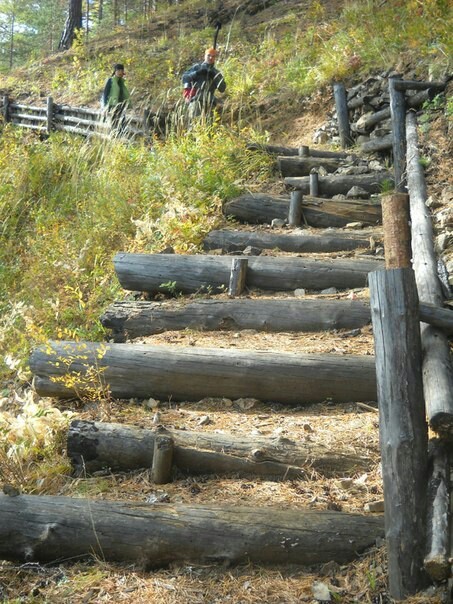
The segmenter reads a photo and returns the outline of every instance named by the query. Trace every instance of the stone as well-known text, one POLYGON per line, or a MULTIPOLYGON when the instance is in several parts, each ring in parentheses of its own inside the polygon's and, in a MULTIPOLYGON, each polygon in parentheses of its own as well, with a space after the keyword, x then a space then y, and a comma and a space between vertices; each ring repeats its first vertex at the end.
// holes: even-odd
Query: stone
POLYGON ((294 290, 294 296, 299 298, 304 297, 305 297, 306 293, 306 290, 302 288, 297 288, 299 289, 294 290))
POLYGON ((319 293, 326 295, 332 295, 337 293, 337 289, 334 287, 330 287, 320 291, 322 292, 319 293))
POLYGON ((350 199, 367 199, 369 198, 369 194, 366 190, 361 187, 357 186, 353 186, 347 193, 347 198, 350 199))
POLYGON ((374 513, 380 513, 384 512, 384 503, 383 499, 378 501, 370 502, 366 504, 365 503, 364 510, 365 512, 374 513))
POLYGON ((284 226, 285 226, 286 222, 285 220, 277 218, 274 218, 271 223, 271 227, 274 228, 280 228, 284 226))
POLYGON ((435 247, 437 252, 441 252, 448 248, 449 246, 453 244, 453 233, 451 232, 446 232, 437 236, 435 242, 435 247))
POLYGON ((364 224, 361 222, 350 222, 352 223, 347 223, 344 228, 347 229, 359 229, 363 228, 364 224))
POLYGON ((379 161, 375 160, 371 160, 369 163, 369 169, 373 171, 385 171, 386 169, 379 161))
POLYGON ((252 246, 247 246, 242 252, 243 255, 250 256, 259 256, 262 252, 263 251, 259 248, 252 246))

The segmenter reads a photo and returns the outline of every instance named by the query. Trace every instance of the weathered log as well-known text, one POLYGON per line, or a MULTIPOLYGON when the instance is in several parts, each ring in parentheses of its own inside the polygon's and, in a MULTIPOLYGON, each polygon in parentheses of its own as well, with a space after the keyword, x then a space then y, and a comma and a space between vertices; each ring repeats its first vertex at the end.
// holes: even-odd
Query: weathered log
MULTIPOLYGON (((309 176, 309 195, 313 197, 318 197, 319 195, 319 176, 317 172, 311 172, 309 176)), ((302 194, 301 190, 300 193, 302 194)))
MULTIPOLYGON (((187 293, 205 291, 214 292, 225 291, 229 284, 231 261, 231 257, 225 256, 166 254, 136 254, 118 253, 114 258, 115 271, 123 289, 148 292, 168 291, 170 282, 172 291, 187 293)), ((328 287, 347 288, 365 286, 368 272, 379 269, 382 263, 378 260, 359 260, 339 259, 324 261, 294 257, 248 257, 247 286, 275 291, 294 290, 301 287, 310 289, 321 290, 328 287)))
MULTIPOLYGON (((380 203, 358 200, 336 200, 308 197, 304 194, 302 205, 303 216, 308 225, 319 228, 342 227, 351 222, 359 221, 366 224, 378 224, 381 219, 381 208, 380 203)), ((269 223, 275 218, 287 219, 289 208, 289 197, 273 197, 261 194, 259 195, 244 195, 228 202, 224 206, 223 213, 227 216, 232 216, 242 221, 250 223, 269 223)))
MULTIPOLYGON (((251 150, 258 150, 266 152, 270 154, 282 156, 301 156, 300 147, 290 147, 270 145, 263 145, 256 143, 251 143, 246 147, 251 150)), ((304 149, 308 149, 308 156, 311 157, 341 159, 345 159, 350 156, 356 157, 355 155, 344 152, 338 152, 319 150, 304 146, 304 149)), ((304 153, 303 157, 307 156, 304 153)))
POLYGON ((243 231, 224 229, 211 231, 202 242, 205 250, 221 249, 227 252, 241 251, 250 246, 262 249, 277 249, 288 252, 309 253, 316 253, 353 250, 359 248, 370 248, 370 235, 363 231, 342 231, 332 230, 322 231, 319 235, 302 232, 285 234, 260 231, 243 231))
MULTIPOLYGON (((413 262, 419 298, 422 302, 442 307, 443 299, 441 285, 437 275, 437 265, 433 243, 433 229, 430 215, 426 205, 427 193, 423 169, 419 160, 419 155, 415 113, 409 112, 407 116, 407 168, 412 234, 413 262)), ((432 428, 440 433, 453 434, 453 371, 448 340, 444 333, 433 327, 422 323, 421 330, 423 357, 423 380, 425 400, 429 421, 432 428)))
POLYGON ((302 203, 303 197, 301 191, 293 191, 291 194, 289 207, 288 218, 288 226, 298 227, 301 225, 302 217, 302 203))
POLYGON ((278 156, 277 159, 278 169, 283 177, 304 176, 310 174, 311 170, 317 170, 321 167, 324 167, 326 171, 330 173, 334 172, 339 168, 340 164, 339 160, 333 158, 299 157, 278 156))
POLYGON ((449 560, 451 556, 450 551, 450 467, 448 446, 440 440, 434 439, 430 443, 430 462, 428 490, 427 541, 427 553, 424 559, 424 568, 434 581, 444 581, 451 575, 451 569, 449 560))
POLYGON ((246 277, 248 266, 248 258, 233 258, 232 261, 230 276, 228 290, 228 294, 231 298, 239 295, 243 292, 245 285, 246 281, 246 277))
MULTIPOLYGON (((361 151, 364 153, 373 153, 382 151, 386 151, 392 149, 393 143, 393 136, 394 135, 390 134, 382 137, 378 137, 366 142, 361 145, 361 151)), ((392 182, 393 184, 393 177, 392 182)))
POLYGON ((380 414, 380 439, 384 490, 386 534, 389 568, 389 592, 394 599, 401 600, 423 587, 423 563, 425 542, 427 479, 427 427, 425 416, 421 370, 421 350, 417 291, 412 268, 379 271, 370 274, 371 309, 375 346, 378 399, 380 414))
POLYGON ((151 479, 156 484, 165 484, 171 481, 174 447, 174 441, 170 436, 159 431, 154 437, 153 452, 151 471, 151 479))
POLYGON ((403 92, 409 90, 422 90, 435 89, 439 91, 443 90, 445 87, 445 82, 438 81, 428 82, 430 81, 421 82, 423 81, 405 80, 395 80, 395 86, 396 90, 403 92))
POLYGON ((356 300, 331 300, 279 299, 257 299, 223 300, 207 299, 187 303, 178 301, 162 302, 135 301, 131 302, 117 302, 108 307, 100 319, 103 326, 113 330, 113 337, 116 342, 123 342, 127 339, 131 339, 168 331, 188 329, 211 330, 232 330, 251 329, 270 332, 319 331, 338 329, 355 329, 366 325, 370 320, 369 307, 363 302, 356 300))
POLYGON ((350 128, 348 110, 347 97, 345 87, 342 82, 335 82, 333 86, 336 111, 337 115, 338 128, 341 147, 344 149, 351 146, 352 142, 350 134, 350 128))
POLYGON ((234 473, 291 480, 307 476, 313 470, 327 476, 335 476, 349 474, 359 471, 367 471, 372 465, 370 458, 344 450, 330 447, 314 441, 300 441, 296 443, 288 439, 243 436, 237 435, 160 428, 158 432, 141 428, 108 423, 74 420, 70 426, 67 439, 67 454, 73 465, 76 475, 83 475, 107 468, 113 471, 129 471, 152 467, 156 434, 168 436, 174 441, 173 463, 179 470, 193 474, 213 474, 234 473))
POLYGON ((35 376, 34 382, 37 393, 43 396, 73 397, 96 391, 102 384, 115 398, 149 398, 183 400, 198 400, 208 397, 225 397, 233 399, 244 397, 291 404, 321 402, 327 398, 340 402, 351 401, 376 400, 376 390, 373 358, 368 356, 342 355, 300 355, 288 353, 253 352, 248 350, 206 349, 190 347, 152 346, 132 344, 111 344, 63 341, 50 343, 34 350, 30 358, 30 367, 35 376))
POLYGON ((405 117, 406 113, 405 94, 397 87, 401 80, 391 77, 389 79, 390 104, 392 123, 392 135, 393 141, 392 145, 395 186, 395 192, 406 192, 406 178, 405 174, 406 160, 406 134, 405 117))
POLYGON ((364 120, 363 125, 364 130, 370 130, 378 123, 391 117, 390 107, 387 107, 370 115, 368 118, 364 120))
MULTIPOLYGON (((187 302, 176 301, 168 302, 151 302, 147 301, 117 302, 108 307, 101 318, 102 325, 113 331, 112 337, 115 342, 123 342, 127 339, 132 339, 164 332, 188 329, 236 331, 246 329, 270 332, 319 331, 338 329, 355 329, 366 325, 370 320, 369 305, 357 300, 329 300, 291 299, 262 299, 220 300, 212 299, 187 302)), ((420 303, 420 320, 434 325, 448 334, 453 334, 453 311, 420 303)))
POLYGON ((358 553, 373 545, 383 532, 382 517, 326 511, 300 510, 292 511, 269 507, 264 508, 214 505, 152 504, 132 502, 113 502, 63 497, 21 495, 13 498, 2 494, 0 498, 0 559, 16 561, 57 562, 63 560, 95 555, 106 561, 131 561, 140 563, 149 568, 167 565, 172 562, 233 563, 251 562, 273 564, 315 564, 332 560, 343 563, 354 559, 358 553))
POLYGON ((383 230, 384 236, 385 259, 386 269, 401 268, 410 268, 411 264, 411 250, 410 237, 409 214, 409 199, 407 194, 403 193, 394 193, 381 197, 383 230))
MULTIPOLYGON (((391 186, 393 183, 393 176, 388 172, 384 171, 367 174, 355 175, 341 175, 319 176, 319 181, 320 195, 330 197, 337 194, 345 194, 354 186, 358 186, 373 194, 381 193, 383 183, 388 182, 391 186)), ((286 185, 302 190, 303 195, 309 194, 309 177, 286 177, 284 181, 286 185)))

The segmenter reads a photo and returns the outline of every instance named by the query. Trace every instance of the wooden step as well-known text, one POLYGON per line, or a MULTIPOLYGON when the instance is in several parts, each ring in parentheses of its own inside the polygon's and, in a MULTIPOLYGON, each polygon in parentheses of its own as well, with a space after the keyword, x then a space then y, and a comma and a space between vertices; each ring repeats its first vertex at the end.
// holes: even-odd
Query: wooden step
MULTIPOLYGON (((361 187, 370 194, 381 194, 384 184, 388 190, 392 190, 394 185, 393 175, 389 172, 382 171, 369 174, 355 175, 340 175, 318 176, 319 190, 320 196, 332 197, 338 194, 347 194, 350 189, 355 186, 361 187)), ((301 190, 303 194, 309 194, 310 190, 310 176, 303 176, 301 177, 288 177, 284 178, 284 183, 289 186, 301 190)))
POLYGON ((35 376, 33 385, 40 396, 72 397, 94 392, 102 383, 117 398, 150 398, 195 401, 208 397, 226 397, 232 399, 250 397, 266 402, 276 402, 288 404, 306 404, 330 399, 339 402, 376 400, 375 359, 371 356, 347 355, 310 355, 172 346, 153 346, 133 344, 113 344, 62 341, 49 343, 34 350, 30 358, 30 369, 35 376))
MULTIPOLYGON (((186 255, 174 254, 138 254, 118 253, 114 259, 115 271, 123 289, 153 293, 170 291, 183 293, 206 292, 222 292, 228 287, 233 256, 186 255)), ((385 268, 381 260, 354 260, 342 259, 321 261, 296 257, 260 257, 249 257, 245 286, 274 291, 294 290, 298 288, 321 290, 331 287, 343 288, 365 287, 369 272, 385 268)))

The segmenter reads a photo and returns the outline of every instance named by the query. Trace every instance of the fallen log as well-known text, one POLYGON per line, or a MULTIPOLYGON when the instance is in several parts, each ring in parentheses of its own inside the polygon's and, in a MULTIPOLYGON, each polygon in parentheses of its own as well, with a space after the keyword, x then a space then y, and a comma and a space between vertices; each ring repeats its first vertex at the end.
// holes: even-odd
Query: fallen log
POLYGON ((386 151, 392 149, 393 143, 393 136, 394 135, 390 134, 382 137, 377 137, 361 145, 361 151, 365 153, 373 153, 382 151, 386 151))
POLYGON ((292 157, 278 156, 277 161, 278 169, 283 177, 302 176, 309 175, 312 170, 317 170, 322 166, 329 173, 335 172, 341 164, 338 159, 330 158, 300 157, 292 157))
POLYGON ((296 443, 288 439, 240 436, 236 435, 160 428, 156 431, 118 424, 74 420, 69 427, 67 442, 67 454, 73 465, 76 474, 81 476, 107 468, 113 471, 128 471, 152 467, 156 437, 164 435, 174 441, 173 463, 179 470, 193 474, 210 474, 235 473, 292 480, 306 476, 313 470, 327 476, 343 475, 370 469, 371 463, 370 458, 342 450, 335 449, 314 441, 304 441, 296 443))
MULTIPOLYGON (((407 177, 409 194, 412 237, 413 263, 419 297, 421 301, 441 308, 443 304, 443 296, 440 282, 437 275, 437 264, 433 241, 433 230, 431 218, 426 204, 427 194, 426 183, 419 156, 416 115, 412 112, 408 112, 406 119, 407 151, 407 177)), ((423 387, 429 422, 434 431, 452 436, 453 432, 453 371, 449 343, 446 335, 434 327, 421 323, 421 334, 423 357, 423 387)))
POLYGON ((196 401, 208 397, 226 397, 232 399, 251 397, 259 400, 295 404, 321 402, 328 398, 338 402, 376 400, 374 360, 371 356, 339 355, 302 355, 287 353, 254 352, 247 350, 208 349, 188 347, 154 346, 131 344, 112 344, 62 341, 49 343, 34 350, 30 358, 30 369, 35 376, 34 383, 37 393, 43 396, 80 397, 106 388, 114 398, 149 398, 196 401))
POLYGON ((0 499, 0 559, 25 562, 57 562, 95 555, 106 561, 137 562, 149 568, 167 565, 172 562, 231 563, 301 564, 310 565, 333 560, 342 563, 352 560, 360 552, 373 545, 383 533, 383 517, 325 511, 302 510, 292 511, 269 507, 265 508, 213 505, 151 504, 132 502, 114 502, 64 497, 21 495, 14 497, 1 494, 0 499))
MULTIPOLYGON (((384 184, 388 184, 389 187, 393 186, 393 176, 388 172, 383 171, 369 174, 351 175, 341 175, 319 176, 319 181, 320 195, 330 197, 339 194, 346 194, 354 185, 362 188, 371 194, 375 194, 380 193, 384 184)), ((285 185, 299 189, 305 194, 309 194, 309 176, 301 177, 288 177, 284 178, 285 185)))
POLYGON ((272 155, 284 156, 288 157, 295 156, 301 156, 301 149, 303 150, 307 157, 326 158, 341 159, 345 159, 348 157, 356 157, 353 153, 337 152, 320 150, 308 147, 290 147, 271 145, 263 145, 256 143, 251 143, 246 147, 250 150, 260 150, 272 155))
MULTIPOLYGON (((168 331, 191 329, 206 331, 236 331, 246 329, 269 332, 282 332, 303 331, 312 332, 339 329, 357 329, 370 322, 370 312, 367 303, 357 300, 330 300, 288 299, 246 299, 224 300, 210 299, 186 302, 174 300, 169 302, 132 301, 116 302, 109 306, 101 317, 101 322, 104 327, 113 331, 112 335, 114 342, 124 342, 128 339, 147 336, 168 331)), ((419 308, 420 312, 420 320, 437 326, 448 334, 453 334, 453 312, 448 310, 421 304, 419 308)))
MULTIPOLYGON (((320 228, 342 227, 351 222, 361 222, 365 224, 375 224, 381 221, 381 208, 379 202, 371 202, 367 200, 337 200, 317 198, 304 196, 302 203, 303 218, 309 226, 320 228)), ((224 206, 223 212, 225 216, 231 216, 239 220, 253 224, 260 223, 270 223, 276 217, 287 221, 289 209, 289 197, 273 197, 260 194, 258 195, 244 195, 228 202, 224 206)))
POLYGON ((318 235, 309 234, 302 232, 285 234, 271 233, 260 231, 241 231, 224 229, 211 231, 204 239, 203 246, 205 250, 220 249, 227 252, 241 251, 250 246, 262 249, 278 249, 282 251, 304 253, 319 253, 339 251, 348 251, 360 248, 370 248, 370 236, 362 231, 339 231, 329 230, 322 232, 318 235))
POLYGON ((235 331, 245 329, 251 329, 270 332, 317 331, 340 329, 355 329, 366 325, 370 320, 370 313, 368 305, 358 300, 327 300, 283 299, 246 299, 224 300, 207 299, 187 303, 178 301, 164 302, 135 301, 117 302, 108 307, 101 318, 102 326, 113 330, 113 340, 118 342, 163 332, 187 329, 235 331))
MULTIPOLYGON (((114 258, 115 271, 123 289, 154 293, 160 291, 190 293, 203 291, 214 292, 224 291, 228 287, 233 256, 221 256, 166 254, 138 254, 118 253, 114 258)), ((301 288, 320 290, 330 287, 344 288, 365 287, 368 272, 381 268, 382 262, 378 260, 359 260, 339 259, 324 261, 294 257, 249 257, 246 287, 280 291, 301 288)))

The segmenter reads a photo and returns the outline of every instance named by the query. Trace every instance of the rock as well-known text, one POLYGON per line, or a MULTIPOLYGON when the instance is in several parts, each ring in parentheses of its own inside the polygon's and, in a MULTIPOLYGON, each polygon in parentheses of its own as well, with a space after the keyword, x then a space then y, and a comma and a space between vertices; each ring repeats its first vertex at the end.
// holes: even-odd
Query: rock
POLYGON ((324 583, 316 581, 314 582, 312 587, 313 597, 317 600, 323 602, 331 602, 331 595, 328 586, 324 583))
POLYGON ((297 288, 299 289, 294 290, 294 296, 299 298, 304 297, 305 297, 306 293, 306 290, 302 288, 297 288))
POLYGON ((330 295, 335 294, 337 293, 337 289, 334 287, 330 287, 320 291, 322 292, 319 293, 326 295, 330 295))
POLYGON ((344 228, 349 229, 360 229, 364 226, 362 222, 350 222, 352 223, 347 223, 344 228))
POLYGON ((284 226, 285 226, 286 222, 285 220, 277 218, 274 218, 271 223, 271 227, 274 228, 280 228, 284 226))
POLYGON ((378 501, 370 502, 366 504, 365 503, 364 510, 365 512, 374 513, 383 513, 384 511, 384 503, 383 499, 378 501))
POLYGON ((329 138, 326 132, 318 130, 319 131, 316 131, 313 137, 312 142, 315 144, 326 144, 329 139, 329 138))
POLYGON ((328 174, 328 172, 325 167, 321 165, 316 171, 317 172, 319 176, 327 176, 328 174))
POLYGON ((375 250, 375 255, 380 256, 385 256, 385 251, 383 246, 377 246, 375 250))
POLYGON ((346 199, 346 195, 342 194, 337 194, 332 197, 333 200, 344 200, 346 199))
POLYGON ((242 252, 243 255, 250 256, 259 256, 262 252, 263 251, 259 248, 252 246, 247 246, 242 252))
POLYGON ((371 160, 368 165, 370 170, 375 171, 385 171, 386 169, 379 161, 375 160, 371 160))
POLYGON ((357 186, 353 186, 347 193, 347 195, 346 195, 348 199, 367 199, 369 198, 369 194, 366 190, 361 187, 357 186))
POLYGON ((426 200, 425 204, 428 208, 432 209, 436 209, 440 207, 442 207, 442 203, 437 199, 431 196, 426 200))
POLYGON ((343 479, 342 479, 339 484, 340 488, 347 490, 351 489, 353 486, 353 479, 347 478, 343 479))
POLYGON ((362 114, 362 115, 357 121, 355 125, 357 130, 364 130, 365 128, 365 124, 368 119, 374 115, 374 112, 369 112, 362 114))
POLYGON ((212 423, 212 420, 206 415, 205 415, 201 417, 200 418, 197 423, 197 425, 202 426, 204 426, 212 423))
POLYGON ((435 243, 435 247, 437 252, 441 252, 448 248, 453 242, 453 233, 451 232, 447 232, 441 234, 436 237, 435 243))
POLYGON ((173 247, 172 246, 168 246, 163 249, 163 250, 158 253, 163 254, 174 254, 175 252, 173 247))

